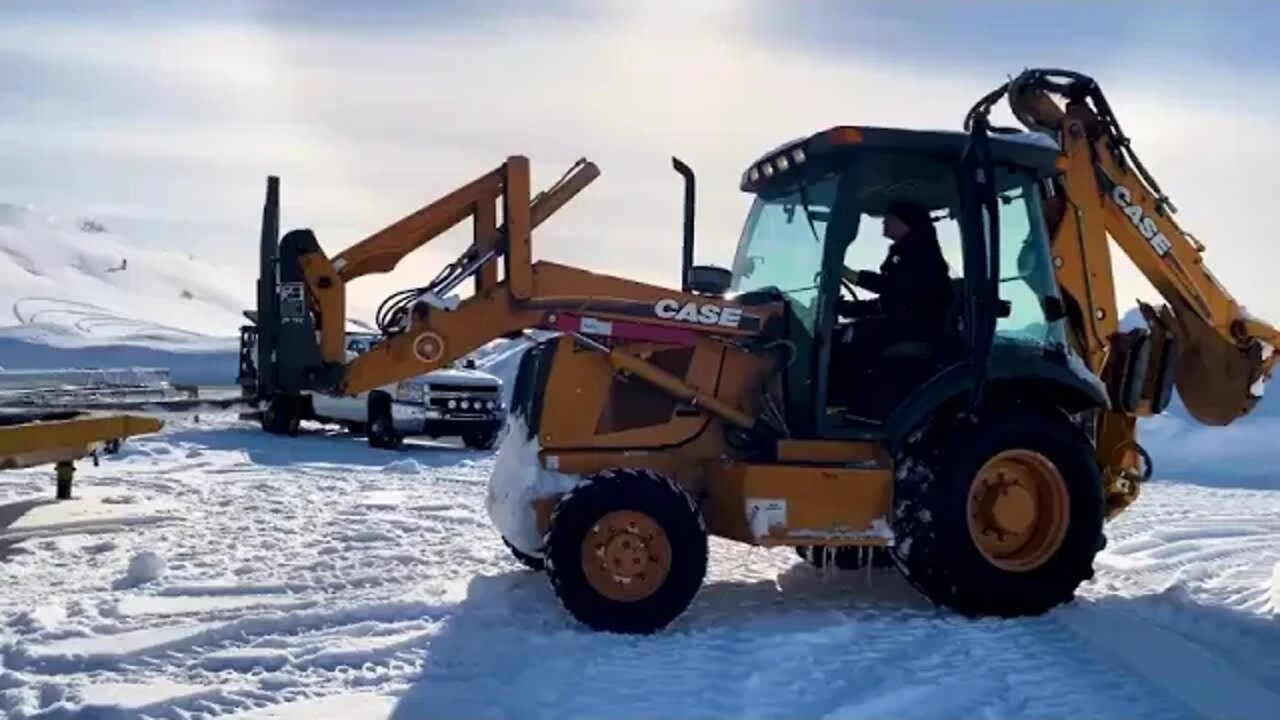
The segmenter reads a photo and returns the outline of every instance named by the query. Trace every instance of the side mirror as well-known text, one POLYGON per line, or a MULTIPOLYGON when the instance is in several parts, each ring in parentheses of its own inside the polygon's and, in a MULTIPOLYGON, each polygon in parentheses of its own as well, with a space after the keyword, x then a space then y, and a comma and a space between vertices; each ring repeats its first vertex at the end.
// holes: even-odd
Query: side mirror
POLYGON ((700 265, 689 268, 687 282, 690 292, 705 295, 722 296, 729 290, 732 279, 732 273, 725 268, 709 265, 700 265))

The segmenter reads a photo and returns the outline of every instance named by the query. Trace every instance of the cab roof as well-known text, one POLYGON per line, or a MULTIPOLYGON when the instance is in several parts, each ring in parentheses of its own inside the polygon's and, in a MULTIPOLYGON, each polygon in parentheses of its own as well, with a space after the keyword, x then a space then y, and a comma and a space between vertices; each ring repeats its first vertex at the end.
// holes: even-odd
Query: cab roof
MULTIPOLYGON (((943 160, 958 162, 968 141, 968 133, 956 131, 920 130, 866 126, 838 126, 781 145, 760 156, 742 175, 739 189, 749 192, 756 192, 813 166, 833 166, 848 160, 850 155, 870 151, 892 151, 930 155, 943 160)), ((1042 134, 1022 131, 993 129, 990 135, 993 159, 997 162, 1027 167, 1044 176, 1056 173, 1060 148, 1054 140, 1042 134)))

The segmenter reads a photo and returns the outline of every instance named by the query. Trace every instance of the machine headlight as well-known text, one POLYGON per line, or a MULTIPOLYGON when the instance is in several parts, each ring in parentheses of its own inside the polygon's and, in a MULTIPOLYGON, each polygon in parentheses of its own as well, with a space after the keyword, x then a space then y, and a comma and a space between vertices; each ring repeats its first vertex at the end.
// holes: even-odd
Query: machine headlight
POLYGON ((464 399, 459 402, 461 408, 465 410, 470 408, 470 403, 468 400, 464 399))
POLYGON ((486 408, 490 410, 493 410, 496 406, 496 405, 495 401, 491 400, 490 400, 486 402, 486 408))
POLYGON ((402 381, 397 384, 395 394, 396 400, 401 402, 412 403, 423 403, 425 396, 425 387, 423 384, 409 381, 402 381))
POLYGON ((805 163, 806 156, 802 148, 797 147, 793 150, 792 154, 792 158, 797 165, 805 163))
POLYGON ((790 162, 785 155, 777 157, 775 162, 778 170, 781 172, 784 172, 788 170, 790 166, 790 162))
POLYGON ((775 171, 772 163, 767 161, 762 164, 762 168, 764 176, 768 178, 773 176, 775 171))
POLYGON ((449 400, 446 406, 450 409, 456 409, 458 404, 456 400, 449 400))

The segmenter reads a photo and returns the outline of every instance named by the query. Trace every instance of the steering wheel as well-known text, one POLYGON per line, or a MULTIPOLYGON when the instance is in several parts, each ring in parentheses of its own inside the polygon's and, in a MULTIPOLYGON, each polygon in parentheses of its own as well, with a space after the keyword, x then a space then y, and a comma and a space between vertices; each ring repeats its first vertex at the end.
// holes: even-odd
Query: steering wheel
POLYGON ((858 294, 853 283, 842 277, 841 280, 841 285, 850 295, 854 301, 858 301, 861 299, 858 294))

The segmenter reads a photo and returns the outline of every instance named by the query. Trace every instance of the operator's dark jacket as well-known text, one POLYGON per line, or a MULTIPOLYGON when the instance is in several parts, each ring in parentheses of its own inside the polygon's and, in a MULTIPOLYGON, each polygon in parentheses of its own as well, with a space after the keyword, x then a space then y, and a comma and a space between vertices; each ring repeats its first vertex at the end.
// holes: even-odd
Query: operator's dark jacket
POLYGON ((929 227, 924 230, 914 229, 905 237, 891 245, 888 255, 877 272, 859 271, 857 286, 879 295, 874 299, 842 302, 842 314, 856 318, 883 317, 886 343, 909 341, 937 341, 945 330, 945 322, 953 296, 948 267, 933 229, 929 227))

